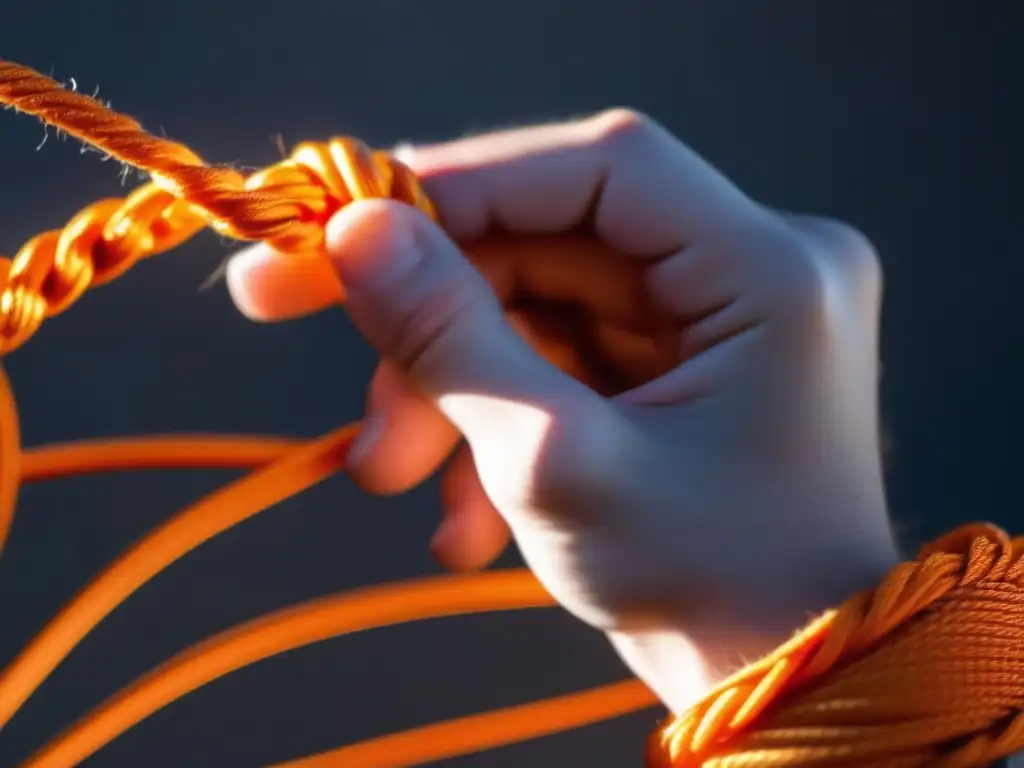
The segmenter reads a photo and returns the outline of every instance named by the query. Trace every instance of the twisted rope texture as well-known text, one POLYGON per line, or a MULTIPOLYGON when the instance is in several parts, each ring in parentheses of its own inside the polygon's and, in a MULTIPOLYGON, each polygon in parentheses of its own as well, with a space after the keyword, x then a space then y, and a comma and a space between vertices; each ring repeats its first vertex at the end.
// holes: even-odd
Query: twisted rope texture
POLYGON ((650 768, 749 768, 753 766, 876 766, 880 768, 962 768, 984 765, 1024 748, 1024 539, 1012 540, 994 525, 967 525, 925 547, 916 561, 897 566, 878 588, 863 592, 817 620, 769 656, 739 672, 691 710, 666 724, 649 743, 650 768))
POLYGON ((385 152, 375 152, 354 139, 342 137, 323 144, 301 144, 286 161, 246 178, 232 169, 206 166, 194 152, 175 142, 148 134, 135 119, 113 112, 91 97, 64 89, 59 83, 21 66, 0 60, 0 101, 20 111, 31 114, 123 162, 148 172, 153 181, 124 200, 110 199, 97 202, 80 212, 60 231, 45 232, 25 244, 11 262, 0 262, 0 355, 13 350, 33 335, 45 318, 62 312, 91 285, 104 283, 123 273, 141 258, 174 248, 208 225, 225 236, 241 240, 263 240, 293 257, 314 256, 322 249, 324 226, 333 213, 355 199, 388 197, 410 204, 433 217, 433 207, 410 170, 385 152))
MULTIPOLYGON (((993 526, 967 526, 925 548, 917 560, 897 567, 876 590, 867 591, 814 621, 780 649, 731 677, 691 710, 662 724, 647 746, 650 768, 874 766, 893 768, 981 766, 1024 747, 1024 569, 1021 544, 993 526)), ((65 228, 30 239, 12 261, 0 260, 0 354, 22 345, 46 318, 64 310, 91 285, 107 282, 143 257, 171 249, 207 225, 236 239, 264 240, 296 258, 316 257, 322 247, 324 222, 353 199, 391 196, 434 214, 414 176, 398 162, 347 137, 299 147, 288 160, 247 178, 229 169, 208 167, 187 147, 147 134, 137 122, 26 68, 0 60, 0 100, 150 173, 153 181, 123 200, 102 200, 79 213, 65 228)), ((21 451, 13 398, 5 379, 0 378, 0 547, 7 535, 19 483, 63 474, 158 466, 249 466, 255 472, 181 512, 114 563, 55 618, 0 676, 0 727, 85 634, 131 593, 191 548, 341 468, 357 424, 305 445, 272 438, 193 437, 100 442, 21 451)), ((432 616, 551 605, 550 596, 525 572, 501 572, 407 583, 314 601, 236 628, 187 650, 114 696, 29 759, 25 766, 54 768, 75 765, 136 722, 207 681, 270 655, 338 634, 432 616)), ((653 704, 652 694, 634 680, 587 692, 431 726, 288 763, 292 766, 396 767, 409 766, 607 718, 653 704)))

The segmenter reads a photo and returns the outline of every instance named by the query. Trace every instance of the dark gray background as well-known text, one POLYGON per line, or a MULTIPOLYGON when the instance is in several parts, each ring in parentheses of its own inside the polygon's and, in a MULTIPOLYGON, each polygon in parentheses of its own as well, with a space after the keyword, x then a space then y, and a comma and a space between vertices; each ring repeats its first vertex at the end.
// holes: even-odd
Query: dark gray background
MULTIPOLYGON (((1015 2, 547 0, 503 4, 465 0, 300 0, 288 3, 188 0, 165 3, 57 2, 2 4, 0 54, 77 82, 213 160, 260 166, 278 159, 271 136, 280 131, 288 144, 345 132, 380 146, 628 104, 657 117, 767 203, 847 218, 869 233, 881 251, 887 278, 884 403, 895 445, 890 480, 891 506, 909 543, 971 517, 1020 525, 1020 374, 1022 260, 1010 201, 1011 165, 1019 162, 1011 103, 1019 97, 1020 13, 1015 2)), ((4 363, 18 392, 26 444, 93 436, 200 430, 316 434, 359 415, 374 356, 339 312, 275 327, 252 326, 233 313, 222 286, 196 290, 229 251, 215 236, 204 236, 93 293, 4 363)), ((380 733, 619 678, 625 672, 600 637, 553 611, 434 622, 326 642, 236 673, 176 703, 97 754, 89 766, 250 766, 291 758, 380 733)), ((106 695, 187 644, 246 618, 314 595, 436 571, 425 546, 439 511, 433 486, 387 502, 366 498, 340 477, 221 536, 171 568, 98 627, 0 735, 0 766, 10 766, 106 695)), ((9 659, 76 590, 136 537, 229 475, 140 473, 40 485, 25 490, 0 568, 0 662, 9 659)), ((44 133, 36 122, 10 113, 0 116, 0 249, 10 254, 32 233, 61 224, 85 202, 121 192, 117 167, 55 140, 34 152, 44 133)), ((653 712, 445 764, 453 766, 639 766, 642 741, 659 714, 653 712)))

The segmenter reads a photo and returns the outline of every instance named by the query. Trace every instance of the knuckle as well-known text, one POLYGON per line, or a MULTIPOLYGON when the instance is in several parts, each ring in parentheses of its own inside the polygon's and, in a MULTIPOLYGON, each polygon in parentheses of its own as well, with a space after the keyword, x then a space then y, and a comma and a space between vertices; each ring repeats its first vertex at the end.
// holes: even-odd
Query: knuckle
POLYGON ((832 220, 820 220, 827 233, 831 253, 859 289, 871 298, 877 300, 883 289, 883 275, 881 261, 877 251, 870 239, 858 229, 848 224, 832 220))
POLYGON ((781 280, 775 281, 778 289, 774 297, 775 311, 777 317, 798 327, 808 329, 818 328, 827 321, 829 309, 829 287, 826 273, 814 244, 798 233, 788 230, 782 230, 773 234, 773 250, 777 250, 781 256, 776 262, 784 272, 781 280))
POLYGON ((883 278, 882 265, 877 251, 870 239, 861 231, 848 223, 835 219, 822 217, 804 216, 797 220, 798 229, 813 243, 821 259, 832 268, 845 290, 852 291, 858 296, 867 300, 872 304, 877 303, 883 291, 883 278))
POLYGON ((645 114, 634 109, 626 107, 616 107, 602 111, 592 118, 591 123, 598 143, 615 145, 646 141, 660 130, 658 123, 645 114))
POLYGON ((777 256, 772 260, 782 272, 774 283, 777 287, 772 298, 772 315, 783 328, 814 344, 829 334, 838 314, 851 312, 872 317, 878 311, 882 289, 882 277, 880 261, 872 244, 864 234, 846 223, 833 219, 785 214, 781 217, 784 225, 775 229, 766 237, 777 256))
POLYGON ((382 324, 380 332, 385 336, 379 340, 379 346, 403 369, 425 374, 447 355, 445 348, 452 343, 460 328, 472 324, 474 315, 478 315, 485 308, 480 305, 490 296, 487 292, 460 280, 427 279, 420 282, 413 293, 399 304, 405 309, 396 313, 389 322, 382 324))

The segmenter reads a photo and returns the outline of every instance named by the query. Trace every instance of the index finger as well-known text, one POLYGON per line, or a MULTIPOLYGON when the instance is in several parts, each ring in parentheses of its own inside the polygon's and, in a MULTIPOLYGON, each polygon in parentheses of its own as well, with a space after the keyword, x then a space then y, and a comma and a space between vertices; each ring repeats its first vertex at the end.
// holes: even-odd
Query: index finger
POLYGON ((737 218, 757 216, 761 210, 721 173, 652 119, 628 109, 612 109, 586 119, 495 132, 431 146, 401 146, 394 155, 416 173, 437 208, 443 227, 458 241, 474 240, 493 229, 532 234, 563 232, 585 225, 609 245, 623 253, 641 256, 665 256, 736 222, 737 218))

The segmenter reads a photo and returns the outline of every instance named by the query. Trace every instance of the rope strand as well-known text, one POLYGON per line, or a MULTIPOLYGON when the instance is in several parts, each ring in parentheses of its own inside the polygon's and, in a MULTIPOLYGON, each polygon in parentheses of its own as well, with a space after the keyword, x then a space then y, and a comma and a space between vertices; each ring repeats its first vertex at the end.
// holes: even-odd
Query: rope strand
POLYGON ((853 596, 843 606, 822 616, 770 655, 727 680, 690 711, 670 721, 650 740, 650 768, 748 768, 752 766, 893 766, 955 768, 985 765, 1024 746, 1024 539, 1012 540, 994 525, 970 524, 925 547, 915 561, 897 566, 876 589, 853 596))
MULTIPOLYGON (((689 711, 665 721, 646 745, 649 768, 853 768, 975 768, 1024 748, 1024 539, 1012 540, 997 527, 967 525, 923 549, 917 560, 896 567, 878 588, 853 596, 842 606, 817 618, 780 648, 730 677, 689 711)), ((206 226, 240 240, 263 240, 296 259, 321 256, 324 223, 344 204, 367 197, 393 197, 434 216, 433 208, 408 168, 348 137, 300 147, 284 162, 246 178, 229 168, 209 167, 187 147, 149 134, 135 121, 22 66, 0 60, 0 100, 149 173, 153 181, 123 199, 102 200, 78 213, 64 228, 33 237, 11 261, 0 259, 0 356, 22 345, 46 319, 67 309, 88 287, 111 280, 142 258, 171 249, 206 226)), ((22 451, 11 387, 0 369, 0 552, 6 539, 20 483, 70 474, 146 467, 229 466, 254 468, 251 474, 187 508, 126 552, 63 609, 0 675, 0 729, 81 639, 118 604, 182 555, 208 539, 340 469, 357 424, 308 443, 269 438, 189 437, 102 441, 22 451)), ((455 613, 551 605, 553 601, 530 574, 519 571, 382 587, 299 606, 243 625, 189 649, 117 694, 29 759, 23 768, 70 768, 138 721, 209 680, 282 651, 344 632, 455 613)), ((635 680, 568 696, 442 723, 289 762, 288 767, 403 768, 648 708, 654 696, 635 680)))
POLYGON ((396 159, 349 137, 299 145, 288 159, 246 178, 232 169, 206 166, 196 154, 181 144, 148 134, 135 119, 114 112, 94 98, 66 90, 59 83, 28 68, 0 59, 0 102, 38 118, 132 166, 148 172, 153 180, 126 198, 102 200, 79 212, 62 230, 49 231, 28 241, 11 262, 0 258, 0 356, 14 350, 34 334, 45 319, 66 310, 88 287, 112 280, 143 258, 173 249, 209 225, 222 235, 241 240, 263 240, 291 257, 316 256, 322 251, 324 225, 337 210, 354 200, 385 196, 408 204, 433 217, 435 211, 412 172, 396 159))

